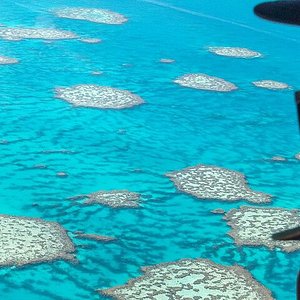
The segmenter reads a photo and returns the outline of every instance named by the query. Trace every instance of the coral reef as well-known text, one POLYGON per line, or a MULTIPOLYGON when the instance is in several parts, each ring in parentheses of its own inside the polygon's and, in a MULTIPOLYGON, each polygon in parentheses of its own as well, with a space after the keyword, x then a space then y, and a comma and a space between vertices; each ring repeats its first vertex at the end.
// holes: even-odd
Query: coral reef
POLYGON ((225 92, 229 92, 237 89, 237 88, 234 84, 217 77, 210 76, 205 74, 197 73, 199 74, 186 74, 176 79, 174 82, 184 87, 187 87, 196 89, 212 91, 225 92))
POLYGON ((19 62, 17 59, 3 56, 0 56, 0 65, 13 64, 15 64, 19 62))
POLYGON ((231 209, 224 217, 228 224, 232 229, 228 234, 234 238, 236 245, 265 246, 272 249, 279 248, 287 252, 295 251, 300 249, 300 241, 281 241, 272 239, 272 234, 285 230, 294 228, 300 226, 300 210, 291 210, 279 208, 244 207, 239 208, 241 209, 231 209))
POLYGON ((100 204, 112 207, 113 208, 135 208, 139 207, 140 195, 140 194, 133 192, 132 192, 125 190, 116 190, 112 191, 100 191, 87 195, 88 199, 83 203, 88 204, 100 204))
POLYGON ((95 234, 88 234, 81 231, 77 231, 76 233, 75 231, 76 237, 77 238, 89 240, 91 240, 103 242, 109 242, 114 241, 117 239, 114 237, 101 235, 95 234))
POLYGON ((255 203, 263 203, 272 201, 270 195, 260 192, 252 191, 248 186, 244 174, 215 166, 202 165, 198 165, 178 171, 171 172, 166 174, 174 183, 177 187, 180 190, 201 199, 209 199, 227 201, 235 201, 243 199, 255 203))
POLYGON ((64 9, 59 9, 54 11, 54 13, 57 17, 77 20, 81 20, 88 21, 96 23, 100 23, 114 25, 119 25, 125 23, 128 19, 124 16, 118 13, 108 10, 104 9, 88 8, 62 8, 64 9))
POLYGON ((232 57, 239 58, 253 58, 260 57, 263 55, 260 53, 246 48, 232 47, 209 47, 208 50, 209 52, 222 56, 232 57))
POLYGON ((77 35, 71 32, 54 29, 40 28, 22 28, 18 27, 16 28, 0 27, 0 39, 2 39, 14 41, 18 41, 24 39, 40 39, 53 40, 68 39, 72 39, 77 38, 77 35))
POLYGON ((40 219, 32 218, 17 217, 5 215, 0 215, 0 228, 1 232, 0 247, 0 266, 8 266, 15 265, 19 266, 27 264, 43 262, 59 259, 64 259, 71 260, 75 258, 72 254, 75 250, 74 245, 62 227, 57 223, 44 221, 40 219))
POLYGON ((174 299, 182 300, 221 299, 240 299, 247 300, 260 299, 269 300, 273 299, 270 291, 263 286, 252 277, 250 273, 243 268, 237 265, 233 266, 223 266, 206 259, 185 259, 179 261, 161 264, 143 268, 144 275, 129 281, 125 285, 103 290, 97 290, 100 294, 111 297, 118 300, 140 300, 147 299, 151 300, 174 299))
POLYGON ((64 100, 76 106, 90 107, 94 108, 107 109, 120 109, 127 108, 144 103, 143 99, 136 95, 128 91, 109 87, 105 87, 96 85, 91 85, 86 84, 82 85, 79 85, 67 88, 56 88, 56 97, 64 100))
POLYGON ((260 81, 254 81, 253 84, 258 87, 268 89, 275 90, 288 89, 289 87, 289 85, 285 83, 271 80, 262 80, 260 81))

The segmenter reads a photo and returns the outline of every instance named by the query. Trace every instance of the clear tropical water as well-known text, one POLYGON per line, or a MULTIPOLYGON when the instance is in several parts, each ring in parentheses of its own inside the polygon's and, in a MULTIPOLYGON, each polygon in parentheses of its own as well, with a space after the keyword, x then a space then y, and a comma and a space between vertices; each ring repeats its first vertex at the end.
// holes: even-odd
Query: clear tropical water
POLYGON ((270 79, 282 81, 299 88, 300 50, 300 28, 268 23, 253 16, 252 8, 259 1, 252 1, 166 0, 162 3, 133 0, 76 0, 67 2, 62 0, 2 0, 0 4, 0 22, 8 26, 39 27, 53 27, 72 31, 84 37, 102 38, 103 42, 95 45, 75 41, 56 41, 51 43, 35 40, 16 42, 0 41, 1 55, 19 58, 20 64, 0 67, 0 139, 6 141, 0 145, 1 163, 0 213, 36 217, 60 222, 71 233, 77 230, 118 237, 118 242, 107 244, 73 239, 77 247, 78 265, 62 261, 19 268, 1 268, 0 273, 0 298, 5 300, 100 299, 94 290, 123 284, 129 279, 140 275, 140 267, 183 258, 208 258, 222 264, 237 263, 245 267, 279 299, 293 299, 295 294, 294 282, 299 265, 299 254, 271 251, 263 247, 237 247, 227 234, 229 228, 220 216, 209 213, 214 208, 228 209, 246 204, 242 201, 230 204, 214 201, 201 201, 178 192, 164 173, 201 163, 216 165, 244 172, 252 188, 274 195, 272 207, 298 208, 300 197, 300 162, 292 158, 300 149, 300 143, 292 90, 275 92, 256 88, 250 83, 255 80, 270 79), (74 108, 67 103, 54 98, 54 87, 90 83, 131 90, 144 98, 147 103, 134 108, 117 111, 74 108), (142 193, 143 203, 141 208, 116 210, 98 206, 82 206, 67 197, 105 189, 126 189, 142 193), (87 22, 55 18, 48 10, 64 6, 107 8, 121 13, 129 17, 129 22, 121 26, 101 25, 87 22), (220 77, 239 85, 239 90, 227 94, 199 91, 180 87, 172 82, 179 75, 198 72, 220 77), (264 53, 263 59, 243 60, 215 56, 207 52, 207 46, 234 46, 245 47, 264 53), (267 159, 275 155, 280 155, 290 158, 288 163, 273 162, 267 159), (171 58, 177 61, 173 64, 160 64, 160 58, 171 58), (56 172, 65 172, 70 175, 65 178, 56 177, 56 172), (102 76, 92 76, 92 71, 104 71, 102 76), (40 164, 47 165, 47 169, 32 168, 40 164))

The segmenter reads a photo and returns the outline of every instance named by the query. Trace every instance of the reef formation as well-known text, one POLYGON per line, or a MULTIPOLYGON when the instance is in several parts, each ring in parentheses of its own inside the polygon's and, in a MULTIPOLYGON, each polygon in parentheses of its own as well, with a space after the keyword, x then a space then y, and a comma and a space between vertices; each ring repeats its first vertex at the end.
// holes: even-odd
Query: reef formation
POLYGON ((256 51, 251 50, 246 48, 234 47, 209 47, 208 50, 209 52, 222 56, 232 57, 239 58, 255 58, 260 57, 263 55, 262 54, 256 51))
POLYGON ((37 39, 54 40, 69 39, 73 39, 77 38, 77 35, 69 31, 64 31, 55 29, 39 28, 24 28, 18 27, 16 28, 0 27, 0 39, 15 41, 19 41, 25 39, 37 39))
POLYGON ((10 216, 6 215, 0 215, 0 228, 1 232, 0 247, 0 266, 11 266, 13 265, 20 266, 28 264, 44 262, 60 259, 74 260, 73 252, 75 251, 75 247, 65 231, 58 223, 45 221, 41 219, 10 216))
POLYGON ((164 58, 160 59, 160 61, 161 63, 170 64, 175 62, 175 60, 173 59, 164 58))
POLYGON ((93 108, 106 109, 123 109, 142 104, 144 102, 142 98, 126 90, 122 90, 110 87, 84 84, 66 88, 56 88, 56 97, 64 100, 76 106, 89 107, 93 108))
POLYGON ((247 201, 255 203, 265 203, 271 201, 271 196, 262 192, 252 191, 248 186, 244 175, 238 172, 219 167, 206 165, 196 165, 198 166, 189 167, 179 171, 170 172, 166 174, 174 183, 179 190, 201 199, 207 199, 227 201, 247 200, 247 201))
POLYGON ((72 7, 74 8, 68 8, 58 9, 54 11, 54 13, 57 17, 77 20, 81 20, 88 21, 96 23, 108 24, 113 25, 119 25, 124 23, 128 21, 128 19, 124 16, 118 13, 108 10, 104 9, 88 8, 78 8, 72 7))
POLYGON ((267 89, 276 90, 288 89, 289 87, 289 85, 285 83, 271 80, 262 80, 260 81, 254 81, 253 84, 258 87, 267 89))
POLYGON ((101 43, 102 40, 97 38, 81 38, 80 41, 85 43, 92 44, 96 44, 101 43))
POLYGON ((237 265, 233 266, 223 266, 206 259, 184 259, 179 261, 161 264, 142 268, 144 275, 130 281, 124 285, 108 289, 97 291, 101 294, 119 300, 135 300, 150 299, 154 300, 171 299, 191 300, 212 299, 240 299, 247 300, 260 299, 269 300, 273 299, 270 291, 263 286, 252 277, 250 273, 243 268, 237 265))
POLYGON ((0 65, 13 64, 15 64, 19 62, 17 59, 3 56, 0 56, 0 65))
POLYGON ((272 239, 272 234, 300 226, 300 210, 291 210, 279 208, 273 208, 251 207, 244 206, 239 209, 233 209, 225 214, 224 218, 232 229, 229 234, 234 240, 237 245, 242 246, 246 245, 251 246, 265 246, 271 249, 279 248, 284 251, 289 252, 300 250, 300 241, 284 241, 272 239))
POLYGON ((96 234, 91 234, 85 233, 81 231, 76 231, 75 233, 76 238, 88 240, 92 240, 102 242, 111 242, 116 240, 116 238, 115 237, 107 236, 96 234))
POLYGON ((232 83, 224 80, 224 79, 208 75, 206 74, 199 73, 195 74, 186 74, 182 76, 177 78, 174 82, 184 87, 186 87, 203 90, 222 92, 229 92, 237 89, 237 86, 236 86, 232 83))
POLYGON ((93 204, 100 204, 108 206, 114 208, 135 208, 139 207, 141 195, 138 193, 132 192, 125 190, 114 190, 112 191, 100 191, 89 194, 86 197, 88 198, 84 203, 88 205, 93 204))
POLYGON ((287 160, 287 158, 280 156, 274 156, 270 159, 273 161, 282 162, 286 162, 287 160))

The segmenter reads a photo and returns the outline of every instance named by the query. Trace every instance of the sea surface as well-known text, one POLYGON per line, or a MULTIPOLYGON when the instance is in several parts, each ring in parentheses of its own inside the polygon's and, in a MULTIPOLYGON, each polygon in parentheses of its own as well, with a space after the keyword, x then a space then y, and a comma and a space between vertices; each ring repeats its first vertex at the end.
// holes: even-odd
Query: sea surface
POLYGON ((67 0, 0 0, 0 23, 9 26, 55 28, 72 31, 83 37, 103 39, 101 44, 89 44, 74 40, 46 42, 41 40, 8 41, 0 40, 0 54, 20 59, 20 64, 0 66, 0 214, 35 217, 58 222, 67 229, 77 248, 77 264, 63 261, 0 269, 0 300, 57 300, 106 299, 99 296, 95 290, 124 284, 128 280, 141 274, 140 267, 186 258, 206 258, 225 265, 239 264, 246 268, 280 300, 295 299, 295 280, 300 260, 299 253, 286 253, 261 247, 237 247, 227 234, 230 229, 220 215, 212 214, 211 210, 218 208, 226 210, 248 204, 243 201, 228 203, 216 201, 202 201, 177 190, 164 173, 199 164, 211 164, 245 173, 252 189, 274 195, 270 207, 299 208, 300 194, 300 161, 293 158, 300 150, 300 140, 293 94, 296 89, 300 89, 300 28, 270 23, 254 16, 252 7, 260 1, 214 0, 67 0), (143 98, 146 104, 123 110, 105 110, 74 107, 70 104, 54 97, 54 88, 80 84, 95 84, 130 90, 143 98), (67 198, 96 191, 126 189, 142 193, 142 204, 140 209, 114 209, 102 206, 84 206, 67 198), (110 9, 125 15, 130 21, 119 26, 56 18, 49 10, 66 6, 110 9), (239 89, 230 93, 218 93, 188 89, 175 84, 173 80, 186 73, 203 73, 223 78, 237 85, 239 89), (230 46, 245 47, 262 53, 264 58, 240 59, 217 56, 206 51, 209 46, 230 46), (76 239, 73 233, 78 230, 117 237, 118 241, 107 244, 76 239), (263 79, 270 79, 288 83, 293 89, 281 91, 273 91, 257 88, 250 82, 263 79), (278 155, 288 158, 288 162, 277 162, 269 159, 278 155), (159 63, 160 58, 175 59, 173 64, 159 63), (66 172, 68 177, 58 177, 56 172, 66 172), (91 75, 96 71, 103 71, 102 76, 91 75), (48 168, 35 168, 43 164, 48 168))

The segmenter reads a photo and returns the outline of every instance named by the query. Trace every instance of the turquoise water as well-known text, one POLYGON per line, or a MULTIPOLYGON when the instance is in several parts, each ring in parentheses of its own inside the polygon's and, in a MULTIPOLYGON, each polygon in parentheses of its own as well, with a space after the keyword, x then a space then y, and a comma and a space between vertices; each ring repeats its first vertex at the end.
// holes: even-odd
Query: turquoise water
POLYGON ((140 275, 140 267, 183 258, 208 258, 223 264, 237 263, 245 267, 279 299, 293 299, 295 294, 294 282, 299 266, 299 254, 270 251, 263 247, 236 247, 227 233, 229 228, 220 216, 209 213, 214 208, 228 209, 246 204, 242 202, 230 203, 201 201, 178 192, 164 173, 201 163, 221 166, 246 173, 251 188, 274 195, 272 207, 298 208, 300 197, 300 162, 292 158, 300 149, 300 143, 292 90, 282 91, 270 91, 254 87, 251 82, 255 80, 268 79, 283 81, 299 89, 300 49, 300 29, 266 22, 253 16, 252 7, 260 1, 227 1, 165 0, 161 3, 133 0, 73 0, 70 6, 107 8, 126 15, 130 21, 121 26, 113 26, 56 18, 48 10, 66 5, 64 0, 2 0, 0 4, 0 23, 10 26, 37 27, 53 27, 72 31, 83 37, 102 38, 101 44, 87 44, 75 40, 46 43, 40 40, 27 40, 19 42, 0 41, 1 55, 20 58, 20 64, 0 67, 0 139, 8 142, 0 144, 1 162, 0 213, 36 217, 60 222, 71 233, 76 230, 118 237, 118 242, 107 244, 73 239, 77 247, 78 265, 62 261, 19 268, 1 268, 0 273, 0 300, 100 299, 94 290, 123 284, 129 279, 140 275), (76 108, 54 97, 54 88, 84 83, 99 84, 130 90, 141 96, 148 103, 133 108, 117 111, 76 108), (105 189, 126 189, 143 194, 142 208, 117 210, 98 206, 84 206, 67 198, 73 196, 105 189), (237 84, 239 90, 226 94, 201 91, 183 88, 171 82, 182 74, 198 72, 220 77, 237 84), (207 52, 208 46, 234 46, 245 47, 264 53, 263 59, 242 60, 217 56, 207 52), (286 163, 273 162, 268 159, 277 154, 290 158, 286 163), (160 58, 171 58, 177 61, 173 64, 160 64, 160 58), (69 176, 65 178, 56 177, 56 172, 66 172, 69 176), (92 76, 92 71, 103 71, 102 76, 92 76), (39 164, 47 165, 47 169, 33 168, 39 164))

